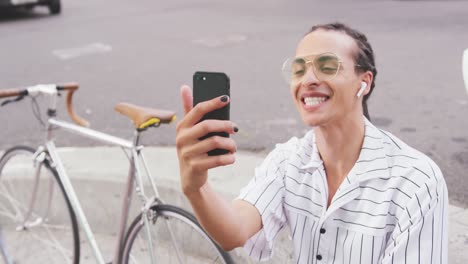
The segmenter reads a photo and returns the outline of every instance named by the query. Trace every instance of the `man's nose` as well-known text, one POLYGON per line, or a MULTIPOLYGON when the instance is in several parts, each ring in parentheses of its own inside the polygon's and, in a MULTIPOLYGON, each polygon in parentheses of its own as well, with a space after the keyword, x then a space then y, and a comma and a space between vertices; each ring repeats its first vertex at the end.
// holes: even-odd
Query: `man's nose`
POLYGON ((317 77, 314 71, 313 66, 314 65, 309 65, 307 68, 305 73, 303 77, 302 78, 302 84, 305 86, 315 85, 319 83, 320 81, 317 77))

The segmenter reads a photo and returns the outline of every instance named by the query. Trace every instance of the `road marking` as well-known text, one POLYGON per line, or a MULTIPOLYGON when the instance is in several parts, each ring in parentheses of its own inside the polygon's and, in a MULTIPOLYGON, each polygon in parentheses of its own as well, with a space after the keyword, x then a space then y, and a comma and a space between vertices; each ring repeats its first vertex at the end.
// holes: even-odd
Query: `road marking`
POLYGON ((462 62, 462 70, 465 86, 466 91, 468 92, 468 47, 464 52, 462 62))
POLYGON ((193 43, 212 48, 224 46, 230 44, 237 44, 243 42, 247 40, 247 36, 246 35, 236 34, 230 34, 230 35, 218 37, 209 37, 198 39, 196 39, 192 41, 193 43))
POLYGON ((83 46, 65 49, 56 50, 52 51, 53 54, 59 58, 63 60, 66 60, 75 58, 87 55, 103 53, 106 53, 112 51, 112 46, 101 43, 92 43, 83 46))

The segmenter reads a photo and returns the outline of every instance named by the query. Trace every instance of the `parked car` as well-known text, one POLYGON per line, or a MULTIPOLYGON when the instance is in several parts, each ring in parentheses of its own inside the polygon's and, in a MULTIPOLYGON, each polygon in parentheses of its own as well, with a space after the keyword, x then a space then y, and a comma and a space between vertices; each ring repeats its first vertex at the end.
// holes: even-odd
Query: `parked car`
POLYGON ((3 8, 7 8, 22 7, 30 9, 34 8, 33 7, 38 5, 47 6, 51 14, 59 14, 61 11, 61 4, 60 0, 0 0, 0 9, 3 8))

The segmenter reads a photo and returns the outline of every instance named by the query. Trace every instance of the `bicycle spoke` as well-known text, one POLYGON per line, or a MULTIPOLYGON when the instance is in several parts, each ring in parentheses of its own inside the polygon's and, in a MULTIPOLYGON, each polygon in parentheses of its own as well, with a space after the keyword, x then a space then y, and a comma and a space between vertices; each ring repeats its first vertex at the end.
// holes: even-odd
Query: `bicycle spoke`
MULTIPOLYGON (((200 263, 232 263, 230 256, 218 248, 214 242, 207 235, 195 220, 194 216, 180 208, 168 205, 156 205, 151 208, 158 217, 152 223, 151 230, 153 239, 155 243, 154 252, 158 261, 164 263, 196 264, 200 263)), ((140 216, 135 219, 130 227, 128 236, 125 244, 124 257, 123 261, 130 264, 145 263, 149 263, 147 236, 140 216)))
POLYGON ((1 192, 4 197, 8 200, 8 203, 14 208, 12 208, 15 212, 17 216, 20 216, 20 218, 24 218, 25 217, 21 214, 21 210, 19 210, 19 208, 13 205, 17 205, 20 204, 17 200, 13 199, 13 197, 7 189, 5 185, 7 184, 0 184, 0 185, 2 188, 1 192))
POLYGON ((15 263, 55 263, 59 264, 70 263, 77 264, 79 260, 78 252, 79 238, 75 217, 54 170, 45 163, 38 169, 33 163, 33 156, 35 151, 27 147, 19 146, 8 149, 0 159, 0 219, 2 227, 5 250, 15 263))
POLYGON ((179 263, 181 263, 185 264, 183 260, 182 261, 182 256, 185 260, 185 256, 183 256, 181 251, 178 245, 177 244, 175 236, 171 225, 167 219, 163 217, 164 221, 165 222, 168 229, 171 237, 171 241, 174 248, 176 252, 177 258, 178 256, 179 263))
POLYGON ((10 212, 12 211, 8 209, 5 204, 1 203, 0 204, 0 216, 4 216, 9 218, 10 219, 15 220, 16 218, 14 214, 10 212))
POLYGON ((139 264, 138 260, 134 257, 132 256, 128 257, 130 258, 130 262, 132 263, 139 264))
POLYGON ((71 229, 67 226, 61 225, 55 225, 45 224, 44 226, 49 228, 49 227, 53 227, 55 228, 51 228, 49 229, 55 229, 60 230, 64 231, 62 230, 69 230, 71 229))
MULTIPOLYGON (((51 243, 48 243, 44 240, 41 239, 36 236, 37 237, 34 237, 37 241, 41 242, 46 245, 45 249, 49 252, 49 256, 50 256, 54 255, 54 251, 53 253, 51 247, 55 247, 55 244, 51 244, 50 246, 47 246, 48 245, 51 243)), ((54 263, 58 263, 57 262, 55 258, 53 258, 54 263)), ((65 258, 66 260, 66 256, 64 256, 65 258)), ((50 262, 50 257, 49 260, 50 262)))
POLYGON ((36 236, 36 238, 39 242, 40 241, 46 245, 47 245, 54 248, 61 253, 65 260, 66 259, 70 256, 70 251, 68 251, 68 255, 66 251, 63 247, 60 247, 60 243, 50 231, 46 228, 45 227, 46 232, 50 235, 48 236, 56 243, 52 243, 49 241, 47 241, 36 236))
MULTIPOLYGON (((17 205, 17 206, 13 208, 17 209, 15 210, 16 214, 15 215, 6 213, 2 213, 2 211, 0 211, 0 215, 3 215, 8 217, 16 222, 26 225, 27 221, 24 219, 24 215, 20 212, 25 211, 26 211, 26 209, 18 200, 14 199, 13 198, 12 196, 8 196, 9 203, 12 205, 17 205), (20 208, 21 206, 23 210, 18 209, 20 208)), ((37 219, 41 218, 33 212, 32 211, 30 217, 37 219)), ((12 211, 7 209, 3 204, 0 209, 3 208, 5 212, 12 211)), ((7 197, 7 194, 2 196, 7 197)), ((33 222, 35 221, 31 221, 29 222, 33 222)))

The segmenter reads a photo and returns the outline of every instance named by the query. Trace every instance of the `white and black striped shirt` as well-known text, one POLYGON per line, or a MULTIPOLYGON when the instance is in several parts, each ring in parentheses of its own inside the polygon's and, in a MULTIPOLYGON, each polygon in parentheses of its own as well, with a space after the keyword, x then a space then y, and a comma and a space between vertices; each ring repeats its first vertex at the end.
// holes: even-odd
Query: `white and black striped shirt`
POLYGON ((358 160, 335 194, 328 209, 327 205, 328 191, 326 174, 315 143, 314 132, 310 131, 302 139, 292 138, 286 143, 278 145, 255 171, 255 176, 246 187, 242 189, 238 199, 242 199, 254 205, 260 212, 263 225, 261 230, 247 241, 244 248, 251 257, 260 260, 266 260, 271 257, 274 239, 283 226, 289 226, 291 236, 293 240, 296 263, 425 263, 447 263, 448 231, 448 196, 446 184, 439 168, 430 158, 410 147, 391 134, 375 127, 366 118, 364 142, 358 160))

